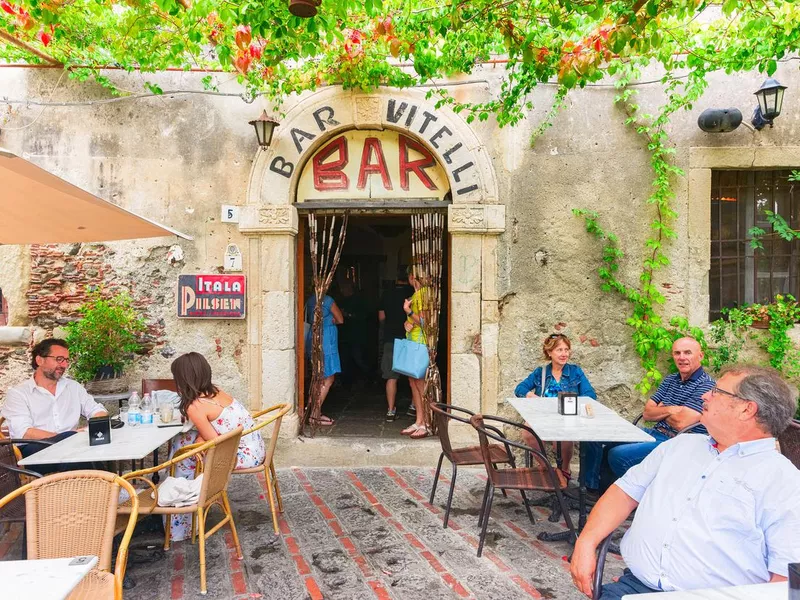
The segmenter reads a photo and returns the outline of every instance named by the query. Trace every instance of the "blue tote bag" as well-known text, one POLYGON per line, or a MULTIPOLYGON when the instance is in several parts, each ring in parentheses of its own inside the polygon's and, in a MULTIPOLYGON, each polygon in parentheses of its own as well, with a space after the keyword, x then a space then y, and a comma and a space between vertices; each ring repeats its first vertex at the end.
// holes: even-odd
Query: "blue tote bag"
POLYGON ((393 347, 393 357, 392 370, 415 379, 424 379, 429 362, 428 347, 424 344, 405 339, 395 339, 393 347))

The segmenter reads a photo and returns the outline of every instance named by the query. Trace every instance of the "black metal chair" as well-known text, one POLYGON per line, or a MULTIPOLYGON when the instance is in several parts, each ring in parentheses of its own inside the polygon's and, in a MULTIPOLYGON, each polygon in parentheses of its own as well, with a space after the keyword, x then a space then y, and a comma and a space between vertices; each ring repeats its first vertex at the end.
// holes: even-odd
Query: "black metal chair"
MULTIPOLYGON (((20 475, 24 475, 34 478, 42 478, 41 474, 18 466, 14 444, 31 444, 45 446, 53 445, 51 442, 40 440, 12 439, 0 439, 0 498, 5 496, 14 491, 23 485, 20 475)), ((0 510, 0 524, 7 525, 11 523, 23 523, 23 537, 22 544, 24 559, 26 555, 26 534, 25 529, 26 507, 24 497, 18 497, 0 510)))
POLYGON ((597 558, 596 567, 593 580, 592 600, 599 600, 602 593, 602 583, 603 575, 607 554, 611 545, 613 533, 612 533, 603 540, 600 545, 597 552, 597 558))
POLYGON ((481 556, 495 489, 519 490, 531 524, 535 521, 524 491, 542 491, 555 493, 573 541, 577 538, 577 533, 566 506, 562 492, 567 487, 568 482, 561 472, 553 467, 546 455, 543 443, 532 428, 500 417, 476 414, 469 421, 478 432, 483 459, 487 474, 487 481, 479 521, 481 528, 477 556, 481 556), (501 443, 505 446, 517 448, 525 452, 532 461, 532 467, 497 469, 493 463, 489 445, 489 438, 501 443), (532 435, 537 442, 539 449, 535 449, 526 445, 509 439, 496 428, 483 423, 487 420, 526 431, 532 435))
POLYGON ((781 453, 785 456, 800 470, 800 420, 795 419, 791 422, 786 430, 778 437, 781 453))
MULTIPOLYGON (((475 414, 467 409, 442 403, 432 403, 431 407, 442 449, 438 462, 429 501, 433 503, 443 460, 446 456, 451 463, 452 471, 450 486, 443 521, 443 527, 447 528, 456 479, 458 466, 471 466, 484 464, 480 445, 453 449, 449 435, 449 422, 453 420, 470 425, 469 418, 475 414), (459 412, 469 416, 463 417, 455 413, 459 412)), ((513 467, 515 466, 513 454, 508 446, 502 447, 496 444, 489 444, 489 451, 493 464, 509 464, 513 467)), ((506 495, 505 489, 502 494, 506 495)))

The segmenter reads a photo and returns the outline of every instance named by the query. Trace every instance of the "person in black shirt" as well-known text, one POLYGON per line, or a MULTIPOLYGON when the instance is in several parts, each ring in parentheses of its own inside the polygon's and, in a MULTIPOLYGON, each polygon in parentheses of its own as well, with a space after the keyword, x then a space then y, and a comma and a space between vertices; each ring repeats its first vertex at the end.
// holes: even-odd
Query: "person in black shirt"
POLYGON ((386 380, 386 393, 388 408, 386 421, 394 421, 396 417, 396 404, 397 384, 400 374, 392 370, 394 339, 404 339, 406 333, 404 327, 407 317, 404 307, 404 302, 414 294, 414 288, 408 283, 407 266, 399 265, 397 271, 397 277, 394 287, 385 292, 380 301, 378 317, 383 329, 383 354, 381 364, 382 377, 386 380))

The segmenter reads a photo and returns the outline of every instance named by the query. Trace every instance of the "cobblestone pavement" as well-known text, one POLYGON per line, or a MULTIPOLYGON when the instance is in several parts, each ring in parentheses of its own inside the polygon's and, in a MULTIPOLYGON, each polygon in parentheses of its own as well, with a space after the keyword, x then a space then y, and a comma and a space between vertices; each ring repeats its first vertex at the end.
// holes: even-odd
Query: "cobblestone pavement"
MULTIPOLYGON (((324 599, 407 599, 411 600, 552 598, 569 600, 583 598, 572 586, 565 557, 569 544, 540 542, 535 536, 541 531, 562 531, 565 526, 548 522, 546 509, 535 509, 536 525, 530 524, 518 495, 496 496, 482 559, 476 557, 478 532, 477 516, 485 483, 485 472, 477 469, 460 469, 448 529, 441 527, 449 480, 443 476, 433 505, 426 503, 435 471, 427 468, 372 468, 364 469, 281 469, 279 476, 285 512, 281 515, 279 536, 274 534, 262 482, 254 476, 235 476, 228 490, 245 559, 237 561, 229 531, 225 528, 207 541, 208 598, 231 599, 267 598, 279 600, 324 599)), ((161 545, 163 539, 154 533, 135 536, 127 572, 137 585, 124 593, 126 599, 171 600, 200 598, 198 548, 187 541, 175 544, 159 562, 140 564, 136 559, 147 544, 161 545)), ((19 528, 12 528, 0 542, 0 558, 19 558, 19 528)), ((611 554, 606 569, 606 580, 621 574, 622 561, 611 554)), ((214 523, 217 513, 213 510, 208 522, 214 523)))

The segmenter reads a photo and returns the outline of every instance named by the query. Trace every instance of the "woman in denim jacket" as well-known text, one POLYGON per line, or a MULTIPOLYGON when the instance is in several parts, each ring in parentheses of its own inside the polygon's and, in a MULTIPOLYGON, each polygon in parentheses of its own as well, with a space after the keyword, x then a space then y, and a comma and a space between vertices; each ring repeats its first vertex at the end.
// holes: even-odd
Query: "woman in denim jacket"
MULTIPOLYGON (((545 338, 542 349, 545 359, 551 361, 546 365, 538 367, 523 381, 515 389, 515 396, 531 398, 538 397, 557 397, 559 391, 567 391, 596 399, 596 393, 580 366, 568 363, 571 353, 571 343, 566 335, 559 333, 554 333, 545 338)), ((570 464, 573 453, 573 442, 562 442, 562 471, 566 479, 570 478, 570 464)), ((523 438, 528 446, 535 447, 536 441, 528 432, 523 432, 523 438)))

